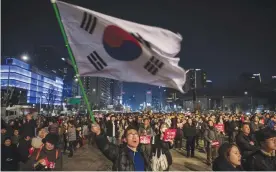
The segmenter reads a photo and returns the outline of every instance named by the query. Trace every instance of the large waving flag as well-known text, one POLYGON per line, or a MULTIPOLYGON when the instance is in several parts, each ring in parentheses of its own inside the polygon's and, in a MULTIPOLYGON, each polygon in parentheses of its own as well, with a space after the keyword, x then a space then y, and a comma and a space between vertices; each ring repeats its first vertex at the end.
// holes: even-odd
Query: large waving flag
POLYGON ((174 57, 180 52, 182 37, 180 35, 164 29, 140 24, 116 18, 77 6, 58 1, 56 1, 64 28, 77 65, 80 76, 92 76, 103 77, 130 82, 137 82, 160 86, 168 87, 177 89, 183 93, 183 88, 186 78, 184 69, 178 66, 179 58, 174 57))

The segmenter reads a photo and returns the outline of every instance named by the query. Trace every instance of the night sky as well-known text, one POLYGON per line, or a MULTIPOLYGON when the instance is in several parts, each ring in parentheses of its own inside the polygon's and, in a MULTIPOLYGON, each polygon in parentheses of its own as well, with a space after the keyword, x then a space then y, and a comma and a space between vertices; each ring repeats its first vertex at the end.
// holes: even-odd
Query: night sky
MULTIPOLYGON (((184 69, 193 68, 202 68, 207 72, 208 78, 217 86, 224 86, 230 81, 234 79, 242 72, 259 72, 267 78, 276 75, 276 0, 270 0, 177 0, 110 0, 65 0, 67 2, 110 15, 140 23, 165 28, 181 34, 183 38, 182 49, 179 55, 181 58, 180 64, 184 69)), ((53 46, 66 57, 68 57, 60 31, 51 5, 50 0, 1 0, 2 4, 2 38, 1 46, 2 54, 7 56, 14 55, 14 56, 26 53, 32 54, 36 45, 49 45, 53 46)), ((149 86, 142 84, 125 84, 125 91, 130 92, 135 89, 143 91, 149 86)))

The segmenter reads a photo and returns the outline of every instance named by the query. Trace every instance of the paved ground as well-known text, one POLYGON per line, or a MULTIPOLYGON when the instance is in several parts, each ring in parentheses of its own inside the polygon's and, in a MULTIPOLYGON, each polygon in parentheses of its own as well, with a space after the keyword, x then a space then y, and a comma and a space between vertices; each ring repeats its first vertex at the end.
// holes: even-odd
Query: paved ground
MULTIPOLYGON (((67 156, 63 156, 63 170, 66 171, 111 171, 112 163, 104 157, 102 153, 95 147, 90 145, 85 145, 85 146, 77 150, 72 158, 68 158, 67 156)), ((186 151, 182 150, 171 150, 171 151, 173 158, 173 163, 171 167, 170 166, 170 171, 210 171, 211 169, 204 163, 206 159, 206 154, 197 151, 195 155, 195 158, 187 158, 185 157, 186 151)))

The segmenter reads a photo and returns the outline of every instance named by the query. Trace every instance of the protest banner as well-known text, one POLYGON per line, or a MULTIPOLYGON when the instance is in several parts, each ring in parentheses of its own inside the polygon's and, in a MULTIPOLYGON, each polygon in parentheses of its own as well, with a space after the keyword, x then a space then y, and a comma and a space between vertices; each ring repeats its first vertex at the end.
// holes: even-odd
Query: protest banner
POLYGON ((151 140, 151 136, 147 135, 145 136, 140 136, 140 143, 145 144, 150 144, 151 140))
POLYGON ((217 131, 224 132, 224 124, 216 124, 215 127, 216 128, 219 130, 217 131))
POLYGON ((165 141, 169 141, 174 140, 174 139, 176 136, 176 131, 178 130, 174 129, 167 129, 164 134, 163 140, 165 141))

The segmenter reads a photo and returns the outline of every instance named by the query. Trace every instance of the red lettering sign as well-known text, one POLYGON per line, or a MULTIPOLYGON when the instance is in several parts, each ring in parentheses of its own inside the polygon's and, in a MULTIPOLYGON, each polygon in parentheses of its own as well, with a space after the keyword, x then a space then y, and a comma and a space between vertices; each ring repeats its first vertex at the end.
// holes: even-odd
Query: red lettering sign
POLYGON ((217 141, 212 141, 211 145, 214 147, 218 147, 219 146, 219 142, 217 141))
POLYGON ((151 136, 147 135, 148 136, 140 136, 140 143, 145 144, 150 144, 151 140, 151 136))
POLYGON ((218 124, 214 126, 216 127, 214 128, 217 128, 220 132, 224 132, 224 124, 218 124))
POLYGON ((176 131, 178 130, 174 129, 167 129, 164 134, 163 140, 166 141, 170 141, 174 140, 174 139, 176 135, 176 131))

